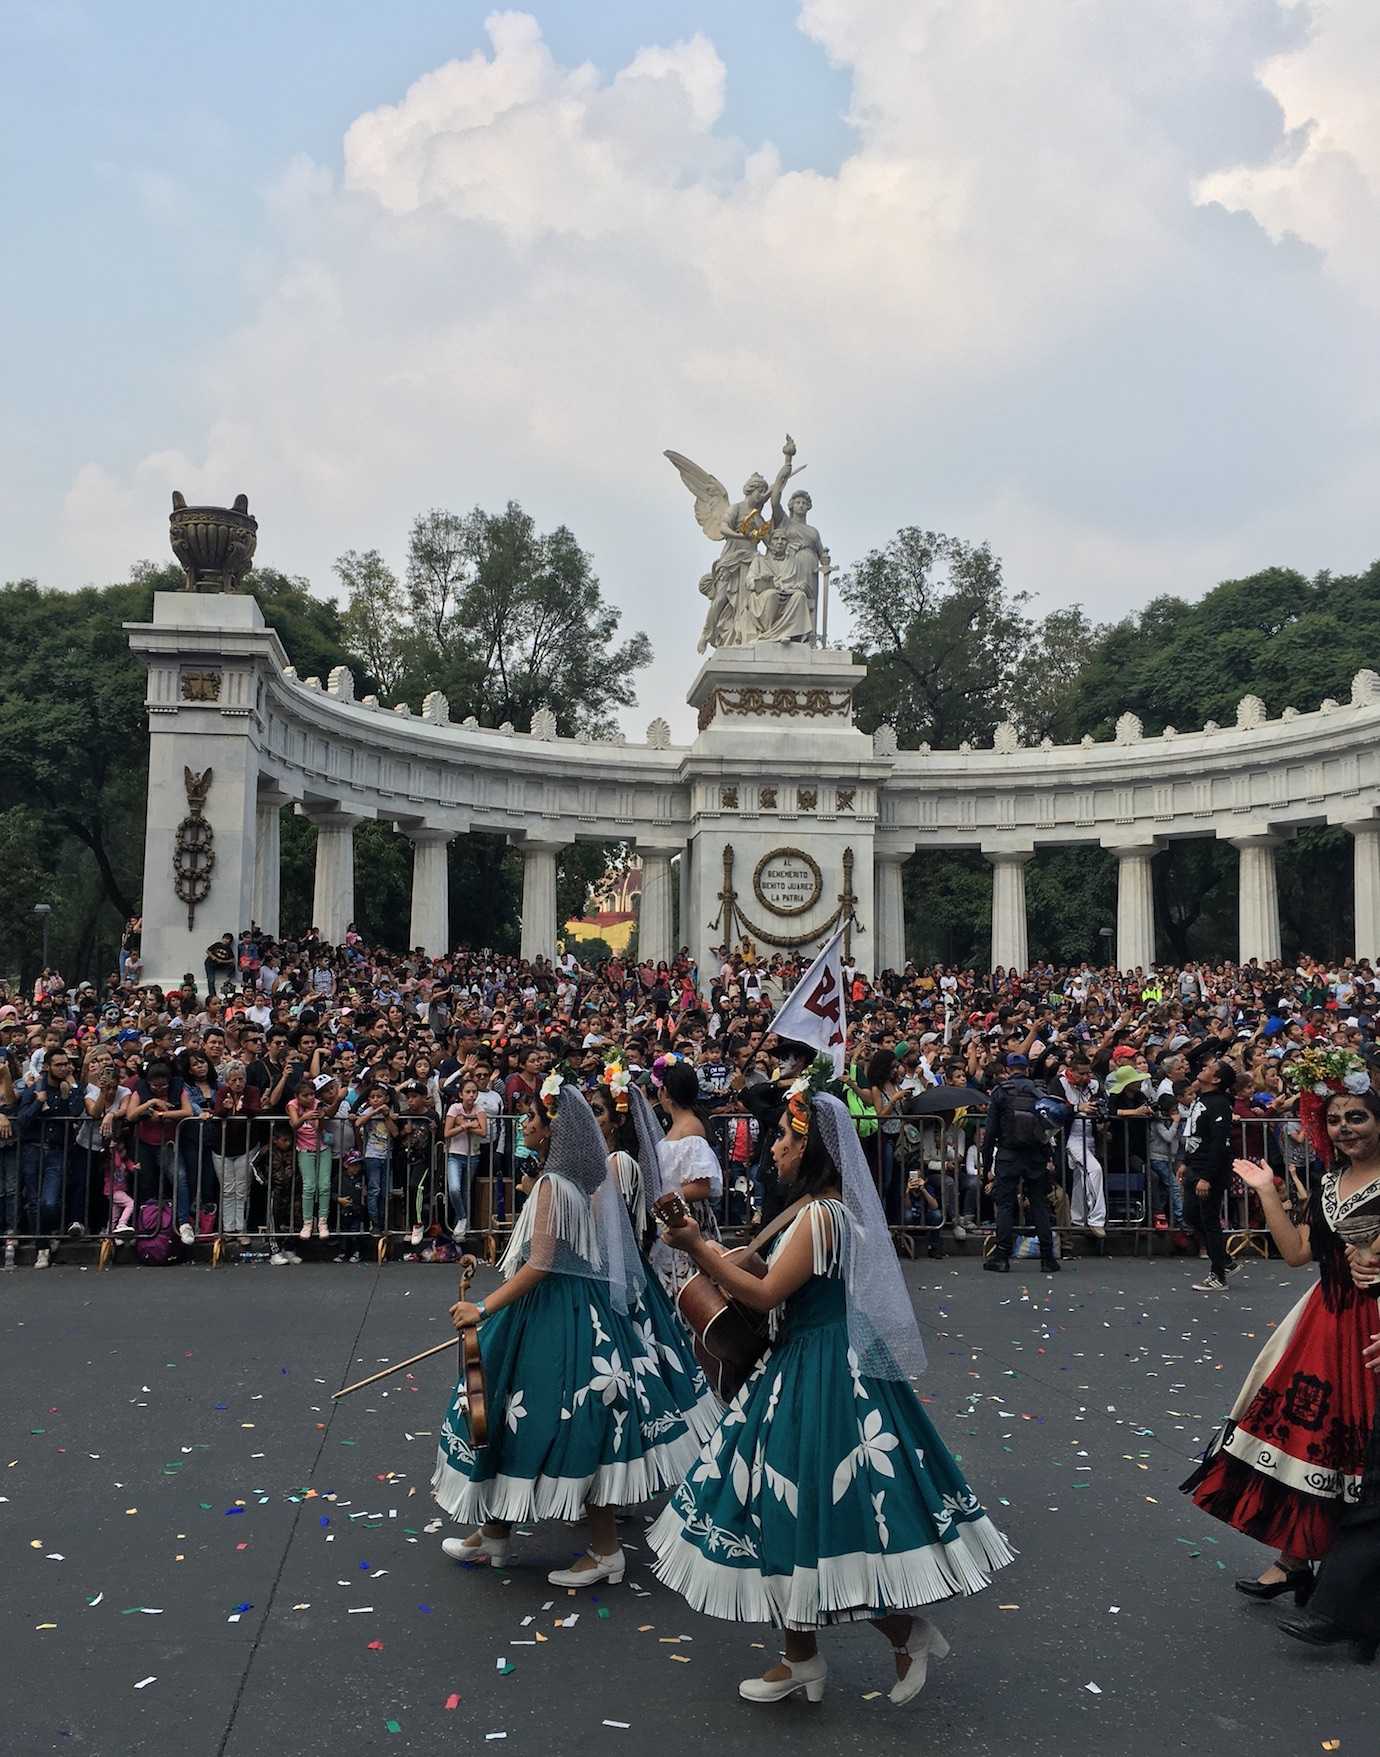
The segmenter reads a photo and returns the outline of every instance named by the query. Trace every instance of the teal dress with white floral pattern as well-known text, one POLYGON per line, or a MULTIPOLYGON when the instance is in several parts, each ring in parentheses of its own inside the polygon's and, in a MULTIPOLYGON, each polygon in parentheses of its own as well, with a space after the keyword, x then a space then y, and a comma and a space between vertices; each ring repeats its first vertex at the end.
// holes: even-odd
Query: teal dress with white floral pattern
POLYGON ((656 1573, 697 1611, 741 1622, 761 1622, 802 1631, 833 1623, 875 1618, 981 1590, 1013 1554, 972 1492, 908 1381, 861 1376, 849 1345, 846 1296, 837 1247, 849 1220, 841 1203, 826 1199, 803 1209, 775 1245, 778 1251, 799 1225, 811 1227, 815 1273, 782 1307, 776 1341, 727 1411, 650 1533, 656 1573))
POLYGON ((532 1291, 484 1322, 479 1333, 489 1421, 488 1442, 476 1449, 470 1440, 463 1385, 453 1394, 441 1429, 432 1492, 442 1509, 460 1521, 578 1520, 587 1505, 634 1505, 679 1481, 715 1417, 688 1341, 654 1324, 639 1300, 626 1315, 615 1309, 604 1280, 550 1271, 532 1291))

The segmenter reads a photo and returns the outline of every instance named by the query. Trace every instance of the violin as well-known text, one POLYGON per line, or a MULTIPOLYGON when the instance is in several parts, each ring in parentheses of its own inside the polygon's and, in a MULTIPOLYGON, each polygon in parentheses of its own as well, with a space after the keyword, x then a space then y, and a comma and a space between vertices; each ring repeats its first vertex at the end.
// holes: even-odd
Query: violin
MULTIPOLYGON (((459 1378, 464 1382, 467 1402, 467 1417, 471 1442, 477 1450, 487 1444, 488 1426, 485 1379, 477 1326, 471 1326, 460 1332, 458 1339, 458 1356, 459 1378)), ((475 1255, 468 1253, 459 1260, 459 1298, 464 1301, 468 1296, 468 1289, 479 1264, 475 1255)))

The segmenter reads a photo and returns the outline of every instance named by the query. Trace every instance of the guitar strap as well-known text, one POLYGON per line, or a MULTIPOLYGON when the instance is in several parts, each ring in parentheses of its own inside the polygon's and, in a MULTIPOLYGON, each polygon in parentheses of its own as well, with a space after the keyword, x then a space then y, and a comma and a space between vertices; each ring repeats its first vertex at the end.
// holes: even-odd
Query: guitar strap
POLYGON ((747 1247, 748 1254, 760 1253, 760 1248, 785 1229, 796 1216, 814 1197, 806 1195, 799 1198, 775 1217, 773 1221, 763 1228, 747 1247))

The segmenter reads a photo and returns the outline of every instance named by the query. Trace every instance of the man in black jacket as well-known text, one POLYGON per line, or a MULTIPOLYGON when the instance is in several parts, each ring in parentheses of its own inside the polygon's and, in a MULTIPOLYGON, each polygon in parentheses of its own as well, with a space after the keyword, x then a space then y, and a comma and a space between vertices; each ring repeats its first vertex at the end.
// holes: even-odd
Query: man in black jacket
POLYGON ((1227 1292, 1228 1262, 1220 1215, 1233 1165, 1233 1095, 1238 1074, 1230 1063, 1220 1059, 1208 1060, 1197 1076, 1194 1100, 1183 1128, 1183 1158, 1179 1173, 1183 1186, 1183 1221, 1185 1229, 1200 1240, 1209 1255, 1210 1271, 1203 1281, 1193 1284, 1195 1290, 1213 1293, 1227 1292))
POLYGON ((1049 1145, 1035 1105, 1041 1093, 1029 1076, 1027 1056, 1017 1053, 1006 1056, 1005 1077, 992 1095, 981 1150, 984 1178, 990 1180, 995 1166, 996 1244, 982 1268, 995 1272, 1008 1272, 1015 1232, 1018 1198, 1022 1185, 1040 1247, 1042 1272, 1058 1272, 1061 1266, 1056 1256, 1048 1203, 1049 1145))

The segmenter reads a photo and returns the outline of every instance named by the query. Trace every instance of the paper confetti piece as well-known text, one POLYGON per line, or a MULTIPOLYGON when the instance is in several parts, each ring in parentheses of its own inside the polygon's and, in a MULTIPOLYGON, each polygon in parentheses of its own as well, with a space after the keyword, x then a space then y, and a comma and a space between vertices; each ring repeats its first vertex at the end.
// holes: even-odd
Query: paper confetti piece
POLYGON ((667 1656, 672 1660, 681 1663, 690 1663, 690 1657, 678 1654, 667 1656))
POLYGON ((877 1699, 883 1693, 879 1691, 871 1691, 863 1694, 862 1699, 865 1701, 871 1701, 877 1699))
POLYGON ((1097 1695, 1103 1694, 1100 1687, 1092 1681, 1084 1685, 1085 1691, 1097 1695))
POLYGON ((142 1690, 156 1681, 156 1675, 151 1675, 134 1684, 135 1690, 142 1690))
POLYGON ((368 1651, 379 1652, 384 1651, 384 1643, 379 1640, 373 1640, 368 1645, 368 1651))
POLYGON ((397 1734, 401 1732, 401 1727, 399 1722, 393 1719, 390 1719, 385 1721, 385 1730, 391 1734, 397 1734))
POLYGON ((357 1607, 349 1607, 348 1614, 362 1614, 372 1612, 374 1608, 372 1605, 357 1607))
POLYGON ((55 1623, 51 1622, 45 1622, 35 1626, 36 1630, 42 1631, 45 1630, 54 1630, 59 1626, 55 1623))
POLYGON ((1337 1751, 1341 1746, 1341 1739, 1330 1739, 1322 1741, 1322 1749, 1325 1751, 1337 1751))
POLYGON ((630 1727, 630 1723, 620 1721, 611 1719, 604 1719, 602 1723, 604 1726, 626 1730, 630 1727))
POLYGON ((104 1595, 103 1590, 96 1595, 87 1599, 87 1603, 88 1607, 94 1607, 98 1605, 103 1601, 104 1595))
POLYGON ((506 1732, 490 1732, 485 1735, 486 1741, 499 1740, 506 1740, 507 1735, 506 1732))
POLYGON ((446 1699, 444 1705, 445 1710, 452 1711, 458 1707, 462 1699, 458 1693, 452 1693, 446 1699))

